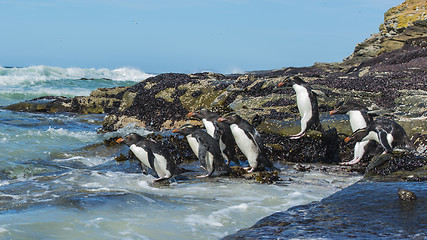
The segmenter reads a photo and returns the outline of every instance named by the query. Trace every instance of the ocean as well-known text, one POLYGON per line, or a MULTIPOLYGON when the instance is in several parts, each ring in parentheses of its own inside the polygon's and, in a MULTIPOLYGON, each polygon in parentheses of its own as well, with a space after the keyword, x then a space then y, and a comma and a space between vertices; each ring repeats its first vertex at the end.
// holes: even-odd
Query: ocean
MULTIPOLYGON (((263 217, 295 206, 320 200, 360 180, 362 176, 355 174, 336 174, 317 171, 299 172, 286 165, 281 166, 280 177, 285 180, 279 184, 259 184, 246 180, 221 177, 205 179, 178 179, 169 184, 152 184, 153 176, 141 173, 136 163, 131 161, 117 163, 114 158, 120 153, 127 154, 127 146, 104 147, 103 140, 135 131, 142 134, 149 134, 147 130, 130 126, 111 133, 98 133, 105 115, 82 115, 67 113, 52 114, 15 112, 0 109, 0 239, 219 239, 240 229, 250 227, 263 217)), ((46 95, 73 97, 89 95, 93 90, 100 88, 133 85, 153 75, 132 68, 104 69, 63 68, 46 66, 34 66, 22 68, 0 67, 0 107, 46 95)))

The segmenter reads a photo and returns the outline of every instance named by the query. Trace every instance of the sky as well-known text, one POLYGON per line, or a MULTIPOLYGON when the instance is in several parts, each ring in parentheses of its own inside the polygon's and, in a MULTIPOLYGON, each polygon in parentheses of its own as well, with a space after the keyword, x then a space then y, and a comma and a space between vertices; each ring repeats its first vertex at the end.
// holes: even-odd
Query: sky
POLYGON ((135 68, 148 73, 180 72, 185 73, 208 71, 223 73, 230 73, 291 67, 311 66, 316 62, 338 62, 352 53, 356 44, 376 33, 386 11, 390 8, 400 4, 404 0, 149 0, 0 0, 0 66, 10 66, 23 67, 42 65, 59 67, 104 68, 114 69, 124 67, 135 68))

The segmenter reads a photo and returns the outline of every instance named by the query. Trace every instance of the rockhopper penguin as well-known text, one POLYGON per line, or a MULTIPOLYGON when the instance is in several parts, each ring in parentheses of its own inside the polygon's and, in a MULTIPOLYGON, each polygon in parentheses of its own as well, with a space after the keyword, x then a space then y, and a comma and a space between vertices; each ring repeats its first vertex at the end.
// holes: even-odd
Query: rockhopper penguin
MULTIPOLYGON (((353 132, 359 129, 367 127, 370 122, 372 122, 372 116, 368 112, 367 108, 357 103, 353 102, 340 102, 335 108, 334 110, 330 111, 330 115, 339 114, 347 114, 349 117, 351 128, 353 132)), ((354 149, 354 156, 352 161, 340 163, 343 165, 352 165, 358 163, 362 159, 364 155, 369 149, 373 149, 376 145, 376 141, 371 140, 369 141, 364 141, 356 142, 354 149)))
POLYGON ((306 131, 311 129, 312 130, 323 131, 319 118, 318 102, 316 96, 306 82, 303 81, 300 77, 294 76, 295 77, 288 78, 283 82, 279 83, 279 87, 283 86, 287 82, 291 83, 293 88, 296 92, 297 104, 299 112, 301 116, 301 130, 297 135, 292 135, 290 139, 298 139, 304 136, 306 131))
POLYGON ((414 149, 404 129, 400 125, 395 122, 391 120, 385 119, 377 119, 369 123, 367 127, 359 129, 354 132, 348 137, 345 140, 346 143, 351 142, 358 142, 362 141, 373 140, 379 143, 386 150, 382 153, 391 153, 394 148, 401 148, 409 150, 413 150, 414 149))
POLYGON ((214 171, 219 171, 227 173, 231 170, 225 162, 222 156, 218 142, 206 132, 201 129, 189 124, 185 124, 181 128, 173 130, 173 133, 179 133, 185 136, 191 148, 194 153, 198 158, 200 162, 202 167, 209 172, 205 175, 198 177, 208 177, 212 175, 214 171))
POLYGON ((117 139, 116 142, 119 143, 124 142, 141 162, 142 165, 148 167, 152 169, 157 173, 158 177, 154 182, 171 178, 173 176, 182 173, 181 168, 178 167, 176 163, 173 159, 168 149, 157 142, 153 140, 147 139, 138 134, 134 133, 129 133, 125 137, 117 139))
POLYGON ((224 122, 218 122, 217 119, 221 117, 219 115, 204 108, 191 112, 186 116, 190 117, 194 117, 200 119, 203 123, 206 129, 208 134, 219 141, 220 150, 223 156, 226 160, 227 166, 232 161, 238 165, 241 165, 235 157, 235 141, 230 128, 228 124, 224 122))
POLYGON ((246 168, 251 172, 259 168, 268 168, 271 170, 275 169, 272 162, 268 158, 265 151, 261 136, 255 128, 245 120, 239 116, 235 114, 229 114, 228 116, 222 117, 217 120, 220 122, 225 122, 230 124, 230 128, 233 135, 236 143, 239 148, 246 157, 248 161, 250 167, 246 168))

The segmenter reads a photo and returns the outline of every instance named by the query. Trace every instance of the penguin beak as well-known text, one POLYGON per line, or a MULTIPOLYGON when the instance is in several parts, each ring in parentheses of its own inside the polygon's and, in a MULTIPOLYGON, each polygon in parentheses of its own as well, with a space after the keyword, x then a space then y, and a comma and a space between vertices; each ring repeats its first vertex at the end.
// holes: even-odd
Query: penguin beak
POLYGON ((221 117, 216 120, 219 122, 227 121, 226 120, 226 118, 222 117, 221 117))
POLYGON ((196 115, 195 114, 194 112, 191 112, 187 114, 188 117, 192 117, 196 115))
POLYGON ((282 87, 285 83, 286 82, 280 82, 278 85, 278 87, 282 87))
POLYGON ((335 109, 329 112, 331 113, 328 114, 332 115, 338 112, 338 111, 339 110, 335 109))
POLYGON ((115 141, 118 143, 120 143, 124 141, 124 139, 122 138, 120 138, 115 141))
POLYGON ((179 129, 175 129, 171 132, 176 133, 180 132, 179 131, 179 129))
POLYGON ((345 138, 344 142, 345 140, 345 144, 346 143, 350 142, 352 139, 351 137, 346 137, 348 138, 345 138))

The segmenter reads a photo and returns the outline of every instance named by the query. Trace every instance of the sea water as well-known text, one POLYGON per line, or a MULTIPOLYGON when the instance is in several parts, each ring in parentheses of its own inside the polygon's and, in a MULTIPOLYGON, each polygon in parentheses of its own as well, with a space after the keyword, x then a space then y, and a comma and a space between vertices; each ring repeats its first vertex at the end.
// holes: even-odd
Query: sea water
MULTIPOLYGON (((65 113, 53 114, 14 112, 0 109, 0 239, 217 239, 243 228, 249 227, 265 216, 295 206, 319 200, 350 185, 361 178, 357 175, 342 175, 315 171, 302 173, 282 165, 280 175, 284 181, 280 184, 259 184, 246 180, 221 177, 205 179, 176 179, 170 184, 152 184, 154 176, 142 174, 134 162, 117 163, 114 158, 120 152, 125 153, 128 149, 124 145, 111 148, 100 147, 104 139, 136 131, 145 135, 148 131, 129 126, 114 133, 97 134, 102 124, 103 115, 80 115, 65 113)), ((62 68, 42 66, 23 68, 0 68, 0 106, 6 105, 46 95, 65 96, 69 97, 89 95, 92 90, 102 87, 130 86, 151 76, 136 69, 126 68, 113 70, 97 69, 62 68)))

